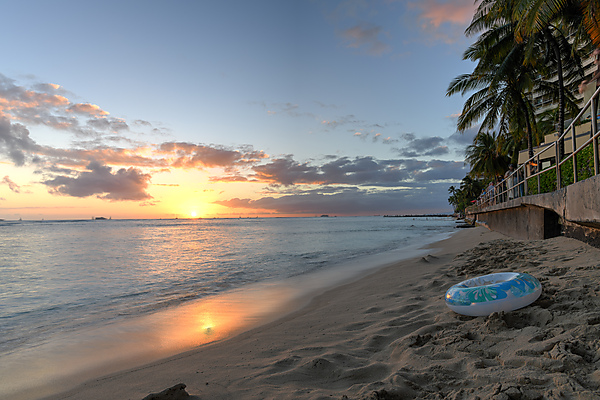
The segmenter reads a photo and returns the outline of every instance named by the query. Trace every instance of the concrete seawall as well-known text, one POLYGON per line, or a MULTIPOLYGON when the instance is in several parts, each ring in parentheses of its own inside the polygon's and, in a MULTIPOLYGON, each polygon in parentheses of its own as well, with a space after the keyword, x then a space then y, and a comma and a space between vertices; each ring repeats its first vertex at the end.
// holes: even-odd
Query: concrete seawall
POLYGON ((474 206, 467 209, 467 218, 476 221, 492 230, 497 231, 516 238, 534 240, 550 238, 561 234, 580 240, 600 248, 600 175, 571 185, 551 193, 542 194, 522 197, 486 207, 478 207, 474 206))

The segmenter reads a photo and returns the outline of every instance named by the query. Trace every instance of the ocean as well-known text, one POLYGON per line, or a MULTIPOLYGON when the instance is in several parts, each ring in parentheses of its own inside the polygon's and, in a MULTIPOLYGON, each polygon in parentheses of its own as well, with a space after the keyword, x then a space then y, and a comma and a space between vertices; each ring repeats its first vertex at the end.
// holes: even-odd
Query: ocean
POLYGON ((455 231, 455 222, 452 218, 420 217, 331 217, 327 218, 265 218, 243 219, 26 221, 1 221, 0 227, 0 398, 33 399, 60 390, 98 374, 131 367, 227 337, 271 320, 304 304, 316 293, 394 261, 427 254, 422 246, 445 238, 455 231))

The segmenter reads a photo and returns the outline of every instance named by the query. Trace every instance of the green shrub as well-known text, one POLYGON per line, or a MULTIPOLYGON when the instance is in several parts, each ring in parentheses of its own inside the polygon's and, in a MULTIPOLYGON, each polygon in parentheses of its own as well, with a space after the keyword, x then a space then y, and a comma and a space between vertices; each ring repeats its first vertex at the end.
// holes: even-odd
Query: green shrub
MULTIPOLYGON (((576 155, 577 161, 578 181, 584 180, 594 175, 593 147, 591 143, 576 155)), ((571 157, 565 163, 561 165, 561 186, 564 187, 574 183, 573 170, 573 161, 571 157)))
MULTIPOLYGON (((540 183, 541 193, 547 193, 556 190, 556 169, 552 168, 544 172, 540 176, 540 183)), ((538 177, 534 177, 527 180, 528 188, 528 195, 538 194, 538 177)))
MULTIPOLYGON (((593 149, 592 144, 590 144, 576 155, 577 161, 578 181, 584 180, 594 175, 593 149)), ((556 168, 551 168, 540 175, 540 181, 541 193, 548 193, 556 190, 556 168)), ((573 164, 572 157, 561 165, 561 187, 568 186, 574 182, 573 171, 573 164)), ((538 184, 537 177, 527 179, 528 191, 528 195, 538 194, 538 184)))

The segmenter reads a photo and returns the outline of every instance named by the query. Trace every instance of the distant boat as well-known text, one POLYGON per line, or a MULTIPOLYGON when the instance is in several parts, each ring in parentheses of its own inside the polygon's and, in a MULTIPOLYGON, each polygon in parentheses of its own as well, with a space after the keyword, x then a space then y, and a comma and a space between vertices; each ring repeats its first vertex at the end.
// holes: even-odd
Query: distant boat
POLYGON ((324 214, 319 217, 326 218, 330 216, 328 214, 324 214))
POLYGON ((107 220, 107 218, 105 217, 95 217, 92 219, 97 220, 107 220))

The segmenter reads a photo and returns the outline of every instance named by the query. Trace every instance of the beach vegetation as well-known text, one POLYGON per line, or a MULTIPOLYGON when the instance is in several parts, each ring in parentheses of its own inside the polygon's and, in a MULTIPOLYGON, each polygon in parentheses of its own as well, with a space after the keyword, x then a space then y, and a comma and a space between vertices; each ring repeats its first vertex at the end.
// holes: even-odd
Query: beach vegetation
POLYGON ((478 134, 494 130, 498 130, 498 137, 511 136, 526 140, 529 153, 533 156, 535 121, 534 107, 529 93, 533 90, 536 79, 536 73, 532 63, 526 63, 527 42, 517 42, 515 36, 516 21, 512 20, 512 2, 507 2, 507 7, 499 7, 500 2, 483 1, 480 5, 466 31, 467 36, 479 34, 478 39, 463 53, 463 58, 477 63, 472 73, 460 75, 452 80, 447 90, 447 97, 458 93, 465 95, 470 92, 474 92, 465 102, 457 124, 458 131, 463 132, 479 123, 478 134))
POLYGON ((453 206, 455 214, 464 214, 465 209, 473 203, 480 195, 485 187, 484 181, 478 179, 474 179, 468 175, 462 180, 459 189, 452 186, 448 190, 450 194, 449 200, 449 204, 453 206))
MULTIPOLYGON (((537 177, 527 179, 528 189, 528 194, 532 195, 542 193, 548 193, 556 190, 556 168, 551 168, 540 174, 540 190, 538 190, 538 181, 537 177)), ((576 155, 577 159, 576 163, 577 167, 578 181, 587 179, 594 176, 593 148, 591 143, 582 150, 576 155)), ((561 172, 561 184, 563 187, 574 183, 573 163, 571 159, 562 164, 560 168, 561 172)))
POLYGON ((492 179, 503 176, 509 165, 510 159, 504 152, 501 141, 497 139, 496 134, 484 132, 478 134, 475 138, 473 144, 469 145, 466 150, 466 161, 471 165, 471 175, 477 177, 482 177, 492 179))
MULTIPOLYGON (((556 129, 560 137, 565 130, 565 114, 567 106, 568 94, 574 92, 584 76, 581 60, 580 53, 587 54, 591 52, 590 43, 582 24, 583 19, 577 2, 570 1, 559 7, 548 7, 550 2, 537 0, 519 0, 514 10, 513 20, 517 21, 516 30, 516 42, 527 42, 526 62, 531 63, 539 70, 542 77, 538 91, 546 89, 544 95, 548 96, 548 89, 554 95, 552 99, 557 105, 555 114, 556 118, 556 129), (542 63, 536 65, 541 58, 542 63), (544 57, 539 57, 540 52, 544 57)), ((564 158, 564 139, 558 143, 560 157, 564 158)))
MULTIPOLYGON (((577 97, 578 87, 584 78, 582 58, 591 54, 595 47, 600 47, 600 8, 597 1, 555 0, 551 2, 543 0, 481 0, 465 33, 467 37, 477 35, 477 40, 463 53, 463 59, 473 61, 476 65, 471 73, 459 75, 450 82, 445 95, 468 95, 457 123, 457 129, 460 133, 477 126, 477 134, 465 154, 470 167, 469 177, 480 177, 486 180, 504 176, 509 164, 517 164, 519 151, 528 149, 529 157, 533 157, 533 147, 543 142, 547 134, 564 131, 565 120, 576 117, 580 110, 577 97), (555 106, 543 112, 539 109, 549 103, 555 106)), ((578 179, 586 179, 593 170, 593 160, 584 152, 577 156, 578 179)), ((540 176, 541 193, 556 190, 556 169, 550 169, 540 176)), ((573 181, 573 164, 568 162, 561 165, 561 178, 564 186, 573 181)), ((529 194, 538 192, 538 177, 528 180, 529 194)), ((558 147, 561 158, 565 155, 562 140, 558 147)), ((457 201, 451 194, 450 205, 457 201)))

